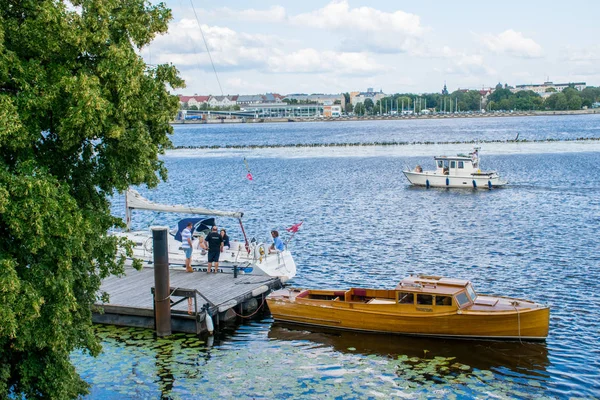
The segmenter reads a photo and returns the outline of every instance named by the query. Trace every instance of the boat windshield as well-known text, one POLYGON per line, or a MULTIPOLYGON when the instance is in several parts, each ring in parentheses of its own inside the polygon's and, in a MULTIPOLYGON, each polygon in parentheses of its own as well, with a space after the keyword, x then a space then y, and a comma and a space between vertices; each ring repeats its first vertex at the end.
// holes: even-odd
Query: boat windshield
POLYGON ((469 303, 469 298, 466 293, 465 291, 458 293, 455 298, 460 308, 469 303))
POLYGON ((477 295, 473 288, 471 284, 468 284, 467 286, 467 290, 472 302, 475 302, 477 297, 477 295))

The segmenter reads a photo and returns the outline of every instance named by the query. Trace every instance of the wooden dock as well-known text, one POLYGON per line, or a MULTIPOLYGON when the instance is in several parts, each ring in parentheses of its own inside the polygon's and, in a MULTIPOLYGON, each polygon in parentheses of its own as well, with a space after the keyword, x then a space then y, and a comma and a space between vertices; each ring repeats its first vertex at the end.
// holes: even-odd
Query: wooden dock
MULTIPOLYGON (((205 318, 210 315, 216 330, 220 322, 229 320, 241 315, 250 315, 259 307, 264 305, 264 297, 271 291, 282 287, 282 282, 276 277, 252 275, 239 275, 235 279, 233 274, 200 272, 188 273, 183 270, 170 269, 171 325, 173 332, 200 333, 207 331, 205 318)), ((98 309, 94 310, 93 321, 97 323, 150 328, 155 328, 154 313, 154 268, 144 268, 140 271, 127 267, 123 277, 112 276, 102 281, 101 292, 109 293, 109 303, 96 303, 98 309)))

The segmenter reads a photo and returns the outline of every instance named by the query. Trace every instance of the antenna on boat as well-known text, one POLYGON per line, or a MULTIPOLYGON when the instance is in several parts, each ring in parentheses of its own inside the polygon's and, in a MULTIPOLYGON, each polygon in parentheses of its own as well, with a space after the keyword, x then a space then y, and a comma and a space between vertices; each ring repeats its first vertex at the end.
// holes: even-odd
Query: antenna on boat
POLYGON ((214 72, 216 77, 217 83, 218 83, 221 94, 221 96, 223 96, 223 92, 219 78, 212 58, 211 54, 200 23, 192 0, 190 0, 190 3, 192 8, 199 28, 203 41, 205 45, 206 49, 208 55, 214 72))

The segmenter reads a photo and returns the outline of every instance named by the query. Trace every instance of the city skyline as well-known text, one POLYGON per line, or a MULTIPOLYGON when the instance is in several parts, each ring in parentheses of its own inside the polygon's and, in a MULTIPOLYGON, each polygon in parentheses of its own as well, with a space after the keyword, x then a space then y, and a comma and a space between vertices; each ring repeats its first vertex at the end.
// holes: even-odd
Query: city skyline
POLYGON ((188 86, 176 93, 224 95, 263 93, 336 93, 365 90, 369 87, 389 93, 425 93, 440 92, 445 81, 450 91, 458 89, 492 87, 499 83, 513 85, 539 83, 549 80, 558 83, 584 81, 591 86, 598 86, 600 72, 595 66, 600 59, 600 45, 593 43, 599 32, 593 18, 600 10, 596 2, 575 1, 564 7, 547 7, 547 3, 506 1, 501 6, 465 1, 460 4, 438 4, 432 1, 402 4, 386 1, 371 2, 346 0, 312 1, 289 4, 268 0, 252 7, 238 0, 223 2, 216 7, 197 0, 167 0, 165 4, 174 11, 169 33, 158 37, 140 53, 149 64, 172 62, 179 69, 188 86), (202 35, 206 39, 218 78, 208 56, 202 35))

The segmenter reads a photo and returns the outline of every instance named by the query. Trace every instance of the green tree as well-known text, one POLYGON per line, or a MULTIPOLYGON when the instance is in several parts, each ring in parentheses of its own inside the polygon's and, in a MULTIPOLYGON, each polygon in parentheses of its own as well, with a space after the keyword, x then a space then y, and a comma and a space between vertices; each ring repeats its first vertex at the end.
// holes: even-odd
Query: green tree
POLYGON ((509 89, 501 88, 497 87, 494 91, 494 92, 489 95, 488 100, 492 101, 497 103, 504 99, 507 99, 511 97, 512 93, 509 89))
POLYGON ((587 87, 581 92, 582 100, 582 106, 592 107, 592 104, 600 100, 600 88, 594 87, 587 87))
POLYGON ((357 103, 354 107, 354 113, 357 115, 361 116, 365 115, 366 111, 365 107, 363 103, 357 103))
POLYGON ((2 234, 0 245, 0 397, 70 399, 86 393, 87 385, 78 375, 70 362, 69 354, 76 348, 95 355, 101 350, 92 328, 91 313, 104 277, 123 272, 124 258, 115 259, 117 246, 126 244, 107 234, 107 230, 124 223, 110 214, 110 196, 133 185, 155 186, 166 177, 166 169, 157 156, 169 146, 170 122, 178 110, 178 98, 169 94, 165 87, 183 87, 175 68, 169 65, 147 66, 138 54, 157 34, 166 32, 171 14, 163 4, 150 5, 145 0, 72 0, 69 8, 60 0, 0 0, 0 230, 2 234))
POLYGON ((562 92, 565 96, 567 100, 568 101, 569 101, 574 97, 580 97, 580 93, 577 89, 570 87, 566 87, 562 92))
POLYGON ((572 98, 568 100, 568 109, 571 110, 580 110, 582 107, 582 100, 580 96, 573 96, 572 98))
POLYGON ((347 102, 345 106, 345 112, 348 113, 352 113, 354 108, 351 102, 347 102))
POLYGON ((368 98, 366 99, 365 99, 363 104, 366 112, 368 114, 372 114, 374 108, 374 104, 372 99, 368 98))
POLYGON ((347 104, 351 102, 350 95, 350 94, 346 92, 347 93, 343 93, 344 98, 345 100, 345 104, 347 104))

